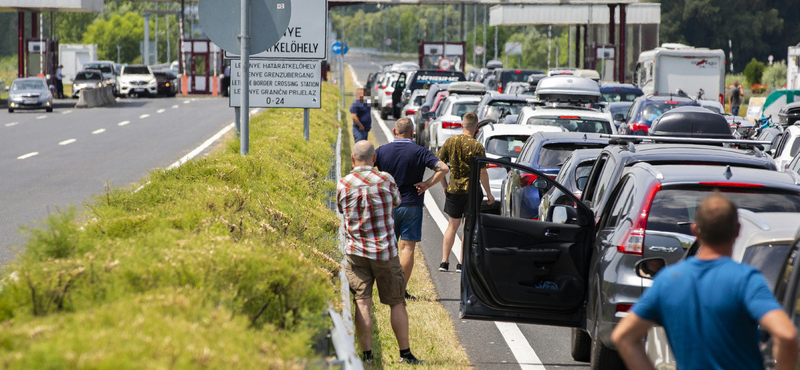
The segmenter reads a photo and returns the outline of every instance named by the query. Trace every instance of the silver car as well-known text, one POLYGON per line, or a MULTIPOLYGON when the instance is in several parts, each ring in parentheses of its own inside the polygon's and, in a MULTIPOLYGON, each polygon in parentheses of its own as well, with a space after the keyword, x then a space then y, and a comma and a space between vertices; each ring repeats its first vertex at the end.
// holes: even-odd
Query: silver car
POLYGON ((21 78, 14 81, 11 86, 6 88, 8 92, 8 111, 12 114, 15 110, 30 109, 44 109, 48 112, 53 112, 53 96, 44 79, 36 77, 30 78, 21 78))
POLYGON ((79 72, 78 72, 73 80, 72 89, 72 97, 77 99, 80 95, 80 92, 87 89, 92 89, 105 86, 102 73, 98 70, 84 70, 79 72))

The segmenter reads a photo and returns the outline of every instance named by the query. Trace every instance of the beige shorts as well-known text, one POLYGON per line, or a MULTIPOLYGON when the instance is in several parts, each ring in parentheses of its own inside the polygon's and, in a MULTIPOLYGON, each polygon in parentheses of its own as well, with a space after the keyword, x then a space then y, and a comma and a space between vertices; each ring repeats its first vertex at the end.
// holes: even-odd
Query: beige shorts
POLYGON ((398 257, 394 257, 389 261, 378 261, 363 257, 346 254, 347 264, 345 272, 351 289, 356 299, 368 299, 372 297, 373 283, 377 283, 378 292, 381 303, 391 306, 405 301, 405 280, 403 270, 398 257))

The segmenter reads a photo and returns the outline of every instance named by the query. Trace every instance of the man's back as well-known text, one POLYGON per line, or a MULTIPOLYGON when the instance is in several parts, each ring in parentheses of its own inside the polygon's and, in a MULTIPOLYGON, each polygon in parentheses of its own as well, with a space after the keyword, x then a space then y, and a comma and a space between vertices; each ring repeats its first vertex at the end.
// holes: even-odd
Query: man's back
POLYGON ((660 271, 651 288, 647 289, 639 302, 634 306, 633 311, 639 317, 656 322, 664 327, 680 369, 763 369, 763 360, 758 348, 758 321, 766 313, 775 309, 780 309, 763 277, 755 268, 734 262, 730 258, 724 257, 708 261, 691 258, 683 262, 660 271))
POLYGON ((450 166, 450 180, 448 184, 447 192, 451 194, 467 194, 470 170, 471 156, 485 157, 485 150, 483 146, 473 138, 467 135, 461 134, 447 139, 437 155, 440 160, 446 163, 450 166))
POLYGON ((426 168, 433 168, 440 160, 427 149, 416 144, 410 139, 397 139, 391 143, 383 145, 376 149, 377 158, 376 165, 380 171, 385 171, 392 175, 396 182, 402 198, 401 206, 417 205, 422 206, 424 197, 418 194, 415 184, 423 181, 424 172, 426 168))

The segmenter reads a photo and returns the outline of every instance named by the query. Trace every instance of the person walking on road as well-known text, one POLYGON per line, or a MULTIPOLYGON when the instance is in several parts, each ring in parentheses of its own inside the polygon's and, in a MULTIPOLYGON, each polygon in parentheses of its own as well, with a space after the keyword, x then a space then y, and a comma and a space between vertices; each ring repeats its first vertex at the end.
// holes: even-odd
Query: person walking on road
POLYGON ((56 94, 57 98, 61 99, 64 97, 63 88, 63 75, 62 68, 63 70, 63 65, 58 65, 55 74, 56 90, 56 94))
POLYGON ((355 142, 368 139, 368 134, 371 128, 371 106, 364 98, 364 88, 360 88, 356 90, 356 100, 354 100, 350 108, 351 115, 353 123, 353 134, 355 142))
POLYGON ((729 96, 729 100, 728 100, 732 115, 738 117, 742 98, 744 94, 742 87, 738 81, 734 81, 733 86, 728 92, 729 96))
MULTIPOLYGON (((450 181, 444 178, 441 182, 445 190, 445 200, 444 213, 449 216, 449 221, 443 237, 443 256, 440 264, 439 271, 445 272, 449 270, 449 258, 455 239, 457 231, 460 226, 467 202, 471 156, 485 157, 485 148, 474 137, 477 130, 478 119, 475 113, 469 112, 462 117, 462 133, 447 139, 436 156, 443 162, 450 166, 450 181)), ((480 181, 490 206, 495 201, 490 189, 487 168, 481 168, 480 181)), ((456 272, 461 272, 461 260, 456 264, 456 272)))
POLYGON ((364 362, 371 363, 373 358, 371 337, 372 329, 371 309, 373 285, 377 284, 380 302, 390 306, 391 324, 400 349, 400 362, 414 364, 424 362, 415 358, 410 349, 408 315, 406 310, 404 294, 405 290, 405 280, 398 256, 398 249, 394 233, 392 208, 401 205, 401 197, 394 179, 388 173, 378 171, 373 167, 376 159, 375 150, 370 142, 363 140, 354 145, 351 156, 354 168, 350 174, 341 179, 337 185, 337 207, 344 217, 346 265, 345 272, 356 302, 355 323, 364 362))
MULTIPOLYGON (((395 236, 399 238, 399 248, 400 262, 403 267, 406 287, 413 271, 415 246, 421 240, 423 213, 424 193, 427 189, 441 181, 449 171, 448 166, 441 161, 427 149, 413 142, 414 128, 410 119, 404 117, 399 119, 392 130, 395 137, 393 142, 379 147, 376 151, 377 158, 376 165, 379 170, 387 172, 392 175, 395 180, 402 198, 401 204, 393 210, 395 236), (424 172, 426 168, 434 170, 434 174, 428 179, 423 181, 424 172)), ((415 299, 409 294, 406 289, 405 295, 406 299, 415 299)))
POLYGON ((654 369, 647 356, 643 339, 651 326, 663 325, 679 369, 764 369, 764 362, 758 346, 758 325, 770 334, 774 344, 773 351, 777 369, 795 369, 798 356, 798 346, 796 329, 771 292, 764 278, 758 270, 748 265, 734 262, 731 258, 734 242, 739 232, 737 207, 730 199, 716 191, 703 201, 696 210, 691 230, 700 246, 698 253, 685 261, 662 269, 640 299, 613 331, 612 339, 629 369, 654 369))

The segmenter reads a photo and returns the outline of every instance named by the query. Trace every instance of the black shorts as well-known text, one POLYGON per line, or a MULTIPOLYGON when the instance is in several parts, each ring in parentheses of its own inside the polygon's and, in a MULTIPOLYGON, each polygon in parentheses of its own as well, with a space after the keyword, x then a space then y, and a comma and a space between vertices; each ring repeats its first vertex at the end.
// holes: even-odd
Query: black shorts
POLYGON ((453 218, 462 218, 467 204, 468 198, 468 194, 454 194, 446 193, 446 197, 444 209, 444 213, 453 218))

